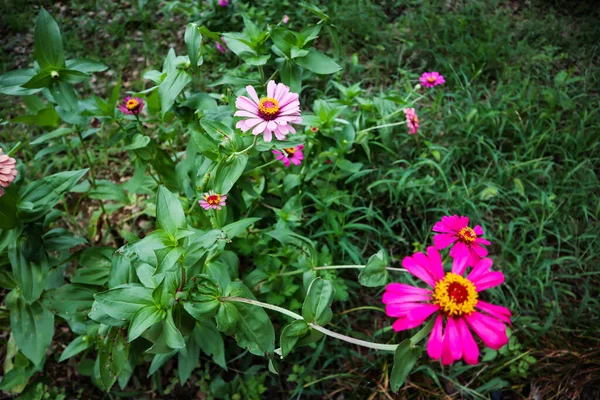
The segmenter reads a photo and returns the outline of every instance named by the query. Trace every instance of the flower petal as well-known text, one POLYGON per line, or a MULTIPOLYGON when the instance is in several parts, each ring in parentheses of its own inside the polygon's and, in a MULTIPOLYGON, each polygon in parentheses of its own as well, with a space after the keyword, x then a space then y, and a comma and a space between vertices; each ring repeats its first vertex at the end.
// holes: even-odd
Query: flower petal
POLYGON ((478 309, 487 313, 501 321, 511 324, 511 320, 510 319, 512 315, 510 310, 502 306, 492 304, 479 300, 477 304, 478 309))
POLYGON ((440 359, 442 352, 442 342, 443 338, 442 334, 443 324, 443 318, 441 314, 436 317, 436 320, 428 341, 427 347, 427 351, 429 356, 434 359, 440 359))
POLYGON ((255 89, 250 85, 248 85, 247 87, 246 85, 246 90, 251 97, 254 101, 257 107, 259 105, 260 101, 255 89))
POLYGON ((452 244, 458 240, 458 237, 454 234, 450 234, 440 233, 433 236, 434 244, 436 248, 440 250, 444 249, 452 244))
POLYGON ((505 345, 508 341, 506 334, 506 328, 504 324, 482 314, 476 311, 469 315, 465 315, 466 321, 469 325, 482 340, 485 345, 495 350, 498 350, 505 345))
POLYGON ((469 248, 465 244, 461 242, 457 242, 451 249, 449 254, 453 259, 452 272, 459 275, 463 274, 467 266, 469 260, 470 254, 469 248))
POLYGON ((463 358, 467 364, 474 365, 478 364, 479 349, 464 319, 462 318, 457 318, 456 321, 460 340, 462 344, 462 352, 463 358))

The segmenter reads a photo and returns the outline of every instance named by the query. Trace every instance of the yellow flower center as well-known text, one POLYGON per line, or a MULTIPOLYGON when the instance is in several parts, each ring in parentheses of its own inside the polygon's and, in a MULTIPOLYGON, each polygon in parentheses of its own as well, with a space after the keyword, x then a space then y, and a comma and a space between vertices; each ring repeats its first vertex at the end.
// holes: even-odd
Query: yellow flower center
POLYGON ((447 273, 443 280, 437 283, 434 289, 433 298, 434 304, 439 305, 442 312, 449 316, 461 316, 465 314, 469 314, 473 312, 478 302, 478 294, 473 283, 467 279, 455 273, 447 273))
POLYGON ((284 151, 288 154, 286 155, 290 156, 294 155, 297 150, 295 147, 293 148, 284 148, 284 151))
POLYGON ((466 227, 461 229, 457 235, 460 241, 466 244, 470 244, 474 242, 476 240, 477 236, 472 228, 468 227, 466 227))
POLYGON ((277 115, 279 111, 279 105, 277 100, 273 98, 268 97, 266 98, 262 98, 259 103, 259 112, 260 116, 266 120, 273 120, 277 115))
POLYGON ((131 111, 136 109, 139 105, 139 103, 138 101, 134 99, 129 99, 126 104, 126 108, 131 111))
POLYGON ((433 84, 435 81, 436 83, 436 78, 432 76, 430 76, 426 79, 428 83, 433 84))
POLYGON ((206 202, 210 205, 214 206, 219 205, 219 204, 221 201, 221 196, 218 194, 213 194, 215 195, 210 195, 205 197, 206 202))

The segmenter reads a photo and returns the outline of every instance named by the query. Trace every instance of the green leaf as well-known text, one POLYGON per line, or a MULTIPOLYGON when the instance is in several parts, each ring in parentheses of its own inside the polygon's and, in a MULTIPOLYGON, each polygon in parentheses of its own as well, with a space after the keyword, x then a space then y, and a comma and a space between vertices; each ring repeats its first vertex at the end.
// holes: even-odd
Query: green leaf
POLYGON ((0 93, 7 95, 26 96, 39 92, 42 89, 26 89, 21 86, 29 81, 35 74, 35 69, 21 69, 8 72, 0 76, 0 93))
POLYGON ((308 324, 302 320, 296 320, 284 328, 281 333, 280 339, 280 343, 282 354, 282 358, 287 356, 291 351, 294 347, 300 338, 309 332, 308 324))
POLYGON ((227 194, 243 173, 248 161, 248 156, 245 154, 239 154, 230 163, 222 164, 217 171, 214 184, 215 186, 214 190, 221 194, 227 194))
POLYGON ((150 137, 140 134, 135 134, 131 140, 131 142, 129 145, 122 147, 124 148, 119 149, 119 151, 126 150, 136 150, 141 148, 145 148, 150 142, 151 141, 150 137))
POLYGON ((61 127, 45 134, 43 134, 36 138, 34 141, 30 142, 30 145, 37 145, 42 144, 50 140, 67 135, 73 132, 75 130, 72 128, 61 127))
MULTIPOLYGON (((49 88, 49 90, 52 95, 58 106, 65 110, 69 112, 76 112, 78 108, 78 100, 75 92, 73 88, 69 83, 61 81, 55 81, 49 88)), ((63 116, 59 110, 59 115, 63 116)))
POLYGON ((422 352, 422 348, 417 346, 412 348, 410 339, 407 339, 399 344, 394 354, 394 363, 390 378, 390 385, 393 392, 397 392, 402 387, 411 371, 419 358, 420 358, 422 352))
POLYGON ((388 272, 386 268, 388 264, 387 256, 384 250, 381 250, 370 257, 364 269, 360 273, 358 279, 360 284, 367 287, 376 287, 386 285, 388 277, 388 272))
POLYGON ((160 322, 165 318, 166 314, 164 310, 159 309, 156 305, 152 304, 141 308, 136 312, 131 321, 128 332, 128 341, 131 342, 137 338, 153 325, 160 322))
POLYGON ((225 370, 227 370, 227 367, 225 359, 225 350, 223 338, 212 321, 206 321, 196 324, 193 334, 194 340, 206 355, 211 356, 214 362, 225 370))
POLYGON ((46 350, 51 343, 54 332, 54 315, 39 302, 28 304, 22 298, 11 292, 7 299, 7 305, 10 311, 10 315, 11 329, 14 335, 16 343, 23 354, 36 365, 40 365, 45 356, 46 350))
POLYGON ((92 189, 89 193, 89 198, 100 200, 115 201, 123 205, 127 205, 130 203, 129 198, 126 192, 123 187, 111 181, 107 180, 96 180, 96 187, 92 189))
POLYGON ((153 359, 150 366, 148 373, 148 377, 149 376, 153 374, 169 360, 178 351, 176 350, 172 350, 171 352, 163 354, 156 354, 153 359))
POLYGON ((175 236, 178 230, 183 230, 187 228, 187 224, 183 208, 177 196, 172 193, 164 186, 160 186, 157 193, 156 215, 157 217, 157 226, 170 235, 175 236))
POLYGON ((118 376, 124 368, 127 362, 129 355, 129 346, 121 330, 116 328, 111 328, 105 337, 98 341, 98 360, 100 368, 100 377, 103 385, 106 392, 110 391, 110 389, 114 384, 118 376))
POLYGON ((295 45, 297 40, 295 35, 288 29, 283 27, 279 27, 274 29, 270 32, 270 36, 273 42, 286 56, 290 57, 291 52, 291 48, 295 45))
POLYGON ((0 197, 0 229, 9 230, 13 229, 17 225, 18 219, 17 212, 17 208, 18 196, 16 187, 12 185, 4 189, 4 195, 0 197))
POLYGON ((70 84, 79 83, 88 80, 91 76, 81 71, 66 69, 62 69, 59 74, 59 80, 63 82, 70 83, 70 84))
POLYGON ((48 12, 42 7, 36 20, 34 36, 35 42, 35 50, 36 60, 42 69, 49 67, 59 68, 65 66, 65 58, 64 54, 61 34, 58 26, 56 22, 48 12))
POLYGON ((39 298, 46 284, 47 277, 50 267, 44 250, 39 248, 34 250, 35 255, 37 259, 33 259, 30 255, 26 255, 28 243, 26 239, 22 237, 15 243, 9 244, 8 256, 11 264, 14 277, 20 290, 22 298, 28 303, 33 303, 39 298))
POLYGON ((262 218, 246 218, 227 225, 221 228, 226 234, 229 239, 240 236, 247 232, 247 228, 262 218))
POLYGON ((310 26, 304 28, 301 32, 297 33, 298 43, 300 47, 304 47, 311 41, 317 38, 324 24, 318 24, 310 26))
POLYGON ((185 347, 185 342, 181 333, 175 325, 171 309, 169 309, 163 322, 163 334, 165 337, 166 344, 171 348, 177 349, 185 347))
POLYGON ((84 73, 88 74, 86 73, 102 72, 108 69, 108 66, 102 63, 91 60, 85 59, 71 59, 66 61, 66 67, 71 70, 75 70, 84 73))
POLYGON ((181 257, 185 253, 185 249, 181 247, 176 247, 171 249, 160 263, 154 274, 156 275, 175 270, 181 257))
POLYGON ((189 82, 191 82, 191 76, 184 69, 177 69, 174 71, 168 73, 166 78, 160 83, 158 91, 161 107, 161 115, 163 118, 173 105, 177 97, 189 82))
POLYGON ((91 347, 95 343, 86 335, 82 335, 84 336, 79 336, 68 345, 63 352, 60 357, 59 362, 66 360, 84 351, 91 347))
POLYGON ((334 61, 330 58, 324 54, 318 51, 314 50, 310 50, 308 55, 304 57, 293 59, 297 64, 306 69, 315 73, 325 75, 332 74, 341 70, 342 68, 334 61))
POLYGON ((152 289, 141 286, 133 285, 123 285, 104 292, 98 293, 94 296, 95 300, 94 306, 101 307, 107 314, 116 319, 121 320, 131 320, 138 311, 142 308, 154 304, 152 296, 152 289))
POLYGON ((198 25, 194 23, 189 23, 186 27, 184 38, 187 49, 190 62, 193 67, 197 67, 201 56, 202 48, 202 36, 199 29, 198 25))
POLYGON ((330 17, 326 14, 319 8, 315 5, 303 2, 300 2, 299 5, 304 8, 311 12, 320 18, 325 21, 329 21, 330 17))
POLYGON ((222 294, 222 290, 215 282, 205 275, 197 275, 191 279, 194 285, 190 290, 189 295, 190 301, 184 303, 184 309, 197 320, 201 321, 206 320, 212 317, 220 306, 222 304, 219 300, 222 294))
POLYGON ((50 87, 54 81, 51 75, 51 69, 44 69, 39 72, 35 75, 29 80, 20 86, 26 89, 40 89, 50 87))
POLYGON ((309 323, 314 323, 321 326, 325 325, 332 319, 332 311, 330 307, 332 303, 335 292, 334 288, 330 281, 324 280, 320 278, 315 278, 310 285, 302 309, 302 315, 305 321, 309 323))
POLYGON ((200 348, 196 342, 193 337, 190 337, 186 346, 180 349, 178 355, 178 372, 179 378, 181 385, 185 384, 191 375, 193 371, 199 364, 200 348))
POLYGON ((54 289, 44 292, 41 300, 44 305, 53 313, 72 323, 86 323, 88 319, 87 315, 92 308, 94 300, 94 290, 82 286, 70 284, 66 284, 54 289))

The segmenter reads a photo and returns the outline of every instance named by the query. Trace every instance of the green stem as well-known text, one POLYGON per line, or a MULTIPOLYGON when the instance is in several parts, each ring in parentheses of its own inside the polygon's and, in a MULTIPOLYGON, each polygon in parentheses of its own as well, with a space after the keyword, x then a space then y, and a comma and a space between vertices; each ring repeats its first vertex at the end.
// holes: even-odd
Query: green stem
POLYGON ((258 67, 260 74, 261 78, 261 82, 265 82, 264 71, 262 66, 258 66, 258 67))
POLYGON ((364 133, 373 130, 389 127, 402 125, 406 124, 406 121, 400 121, 402 122, 397 122, 388 124, 380 125, 361 130, 356 134, 364 133))
POLYGON ((273 160, 254 168, 244 173, 244 175, 250 174, 263 168, 270 165, 275 163, 280 160, 274 159, 273 160))
POLYGON ((410 339, 411 341, 411 345, 414 346, 417 344, 430 333, 433 328, 435 322, 437 318, 438 317, 434 317, 430 319, 430 320, 425 326, 410 339))
MULTIPOLYGON (((313 323, 307 323, 309 327, 318 331, 328 336, 353 344, 377 350, 394 352, 398 346, 396 345, 382 344, 370 342, 354 338, 334 332, 328 329, 313 323)), ((237 297, 223 297, 219 300, 224 301, 239 302, 253 305, 279 312, 297 320, 303 320, 304 318, 300 315, 284 308, 250 299, 237 297)))
POLYGON ((252 144, 245 149, 237 152, 232 153, 228 158, 228 161, 239 155, 244 154, 248 152, 253 148, 256 146, 258 139, 258 135, 255 135, 252 144))
POLYGON ((265 81, 264 82, 265 85, 275 77, 279 71, 277 68, 270 77, 265 81))
MULTIPOLYGON (((319 270, 342 269, 364 269, 367 265, 339 265, 337 266, 329 266, 315 267, 311 270, 319 270)), ((278 276, 288 276, 301 274, 307 271, 303 270, 294 271, 286 272, 278 274, 278 276)), ((391 271, 403 272, 407 272, 406 269, 400 268, 387 267, 384 269, 391 271)))
POLYGON ((20 141, 16 143, 11 150, 6 153, 8 157, 11 157, 17 153, 20 149, 22 145, 22 144, 20 141))

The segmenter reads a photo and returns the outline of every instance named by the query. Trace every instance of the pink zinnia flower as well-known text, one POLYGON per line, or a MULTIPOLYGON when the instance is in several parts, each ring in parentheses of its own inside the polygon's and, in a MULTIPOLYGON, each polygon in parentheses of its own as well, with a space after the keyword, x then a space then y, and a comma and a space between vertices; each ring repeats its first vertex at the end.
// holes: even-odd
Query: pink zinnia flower
POLYGON ((142 110, 144 106, 144 102, 141 98, 133 97, 128 95, 124 99, 122 103, 118 107, 118 109, 125 114, 131 115, 135 115, 139 114, 142 110))
POLYGON ((434 226, 432 230, 437 233, 433 238, 435 247, 440 250, 445 248, 455 243, 449 253, 453 260, 453 269, 456 269, 456 273, 462 274, 467 267, 476 265, 482 258, 488 255, 488 250, 481 245, 490 245, 489 241, 480 237, 485 233, 479 224, 473 228, 469 227, 469 218, 465 216, 452 215, 454 216, 444 216, 441 221, 437 222, 434 226))
POLYGON ((7 188, 16 178, 18 172, 16 168, 16 159, 12 158, 5 154, 2 154, 2 150, 0 147, 0 197, 4 195, 4 191, 3 188, 7 188))
POLYGON ((305 146, 302 144, 295 147, 288 148, 284 148, 283 151, 277 150, 273 150, 273 153, 277 155, 276 160, 282 160, 286 167, 289 167, 291 162, 295 165, 300 165, 304 157, 302 150, 305 146))
POLYGON ((419 121, 419 119, 416 113, 414 108, 404 108, 403 111, 405 113, 407 125, 409 129, 409 134, 416 134, 420 126, 419 121))
POLYGON ((420 82, 423 86, 428 87, 432 87, 446 83, 444 77, 437 72, 424 72, 420 78, 420 82))
POLYGON ((288 23, 290 19, 288 15, 284 15, 282 19, 282 23, 285 24, 287 24, 288 23))
POLYGON ((229 0, 218 0, 218 5, 222 7, 227 7, 229 3, 229 0))
POLYGON ((267 86, 267 96, 259 99, 255 90, 251 85, 247 86, 246 90, 252 99, 244 96, 237 97, 236 106, 239 110, 233 115, 248 118, 237 123, 235 126, 245 132, 253 128, 252 134, 257 135, 263 133, 264 142, 271 142, 273 133, 278 140, 283 140, 288 133, 297 133, 291 123, 301 123, 299 96, 297 93, 290 92, 290 88, 282 83, 276 84, 272 79, 267 86))
POLYGON ((225 195, 218 194, 211 190, 203 195, 203 199, 199 200, 200 206, 207 210, 211 209, 215 209, 219 210, 226 205, 227 196, 225 195))
POLYGON ((216 49, 223 54, 225 54, 228 50, 226 46, 225 38, 223 37, 221 37, 221 39, 224 45, 221 45, 221 43, 217 41, 216 44, 216 49))
POLYGON ((449 365, 462 358, 468 364, 477 364, 479 356, 479 349, 471 332, 472 329, 481 339, 486 346, 498 350, 508 342, 505 323, 510 323, 511 312, 507 308, 485 302, 479 299, 479 293, 504 282, 504 275, 500 272, 491 272, 492 260, 488 258, 482 260, 477 264, 466 278, 455 271, 445 274, 439 252, 431 245, 427 250, 427 255, 417 252, 411 257, 404 258, 402 264, 409 272, 429 285, 433 290, 421 288, 401 283, 392 283, 386 286, 382 301, 386 306, 386 315, 397 318, 392 327, 396 332, 417 327, 433 314, 436 314, 434 325, 428 340, 427 349, 429 356, 435 359, 441 359, 442 365, 449 365))

